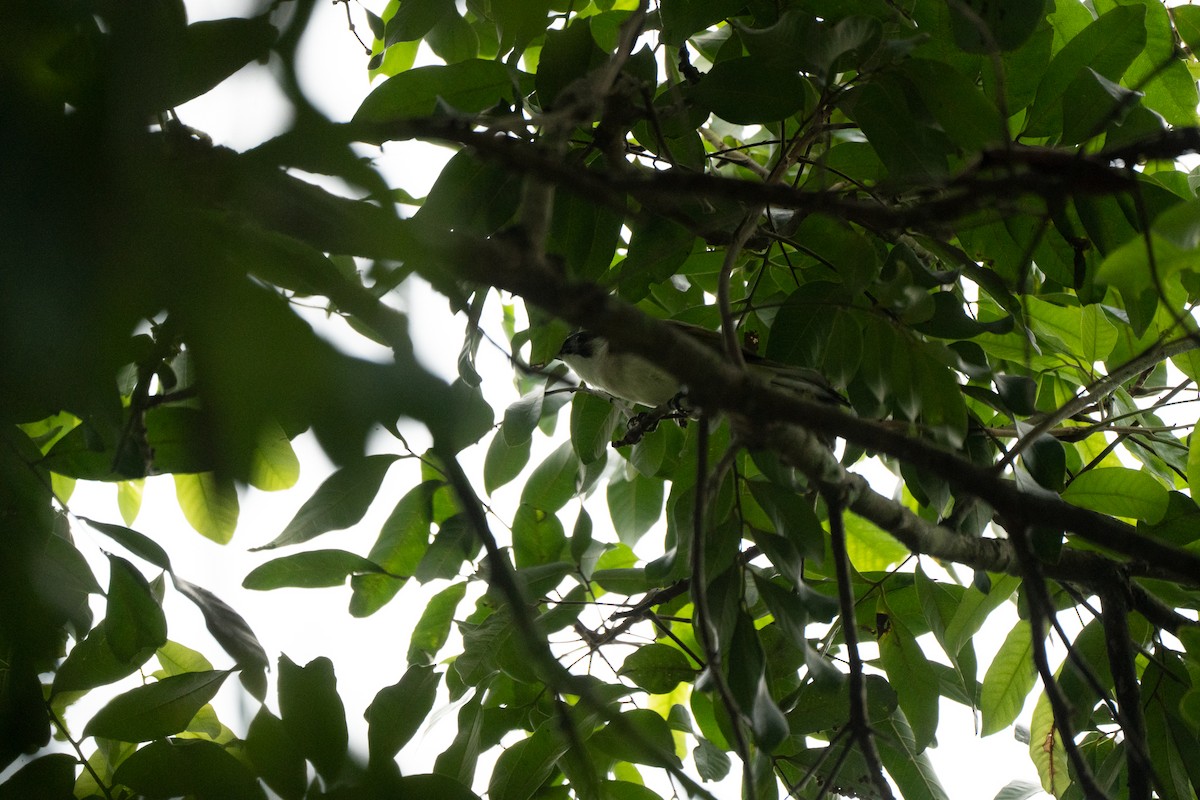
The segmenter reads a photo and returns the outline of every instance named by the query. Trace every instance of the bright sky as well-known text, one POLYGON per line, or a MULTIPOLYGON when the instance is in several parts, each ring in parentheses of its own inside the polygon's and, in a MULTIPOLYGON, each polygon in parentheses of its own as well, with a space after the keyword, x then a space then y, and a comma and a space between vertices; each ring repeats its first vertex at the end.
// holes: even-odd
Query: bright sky
MULTIPOLYGON (((377 691, 403 675, 409 634, 426 598, 445 584, 405 588, 397 599, 369 619, 359 620, 346 613, 349 589, 247 591, 241 588, 241 580, 252 568, 276 555, 246 551, 273 538, 328 474, 331 466, 309 436, 302 436, 295 443, 302 465, 300 481, 294 489, 273 495, 250 489, 242 493, 241 520, 232 543, 221 547, 196 534, 180 514, 170 476, 148 479, 142 512, 132 526, 165 545, 182 577, 211 590, 246 616, 273 661, 281 651, 299 664, 321 655, 333 657, 353 739, 365 753, 365 727, 361 714, 377 691)), ((981 741, 970 710, 943 700, 939 747, 929 753, 951 798, 991 798, 1013 778, 1038 783, 1025 749, 1007 730, 981 741)), ((209 134, 216 143, 242 151, 286 129, 290 113, 267 67, 252 65, 208 95, 178 109, 182 121, 209 134)), ((349 119, 369 89, 365 55, 346 25, 345 6, 321 2, 300 50, 300 79, 313 102, 335 120, 349 119)), ((409 315, 422 362, 451 380, 465 323, 450 316, 445 301, 421 287, 388 298, 409 315)), ((363 153, 380 156, 377 163, 391 183, 423 197, 451 151, 429 145, 403 144, 363 153)), ((330 533, 310 543, 313 548, 334 547, 366 554, 391 505, 418 481, 416 465, 407 460, 393 467, 376 506, 362 523, 347 531, 330 533)), ((197 609, 169 590, 166 601, 171 637, 206 654, 221 668, 229 663, 205 631, 197 609)), ((453 713, 443 713, 431 733, 419 734, 401 756, 402 770, 424 772, 452 735, 453 713)), ((102 521, 121 523, 113 486, 80 484, 70 502, 72 512, 102 521)), ((480 352, 486 392, 499 410, 516 398, 507 362, 485 343, 480 352)), ((242 734, 255 708, 231 681, 216 699, 221 720, 242 734)), ((242 0, 188 0, 191 20, 246 14, 257 5, 242 0)), ((981 665, 986 665, 1016 618, 1014 612, 991 622, 975 640, 981 665)), ((107 574, 100 548, 115 549, 110 541, 79 524, 75 532, 99 576, 107 574)), ((343 348, 379 357, 378 351, 360 350, 363 339, 328 323, 320 312, 311 314, 310 321, 343 348)), ((512 485, 488 500, 497 509, 516 509, 517 491, 512 485)), ((82 704, 69 717, 77 732, 96 707, 82 704)), ((591 500, 593 520, 602 525, 607 516, 601 492, 591 500)), ((406 430, 410 442, 419 453, 428 441, 422 430, 406 430)), ((383 451, 400 452, 396 442, 383 433, 373 445, 383 451)), ((359 5, 350 6, 361 36, 370 37, 359 5)), ((530 462, 535 464, 553 447, 544 440, 530 462)), ((468 453, 478 475, 483 450, 468 453)), ((1019 722, 1027 725, 1035 693, 1019 722)), ((932 657, 943 660, 935 645, 927 649, 932 657)), ((370 5, 382 12, 383 0, 370 5)))

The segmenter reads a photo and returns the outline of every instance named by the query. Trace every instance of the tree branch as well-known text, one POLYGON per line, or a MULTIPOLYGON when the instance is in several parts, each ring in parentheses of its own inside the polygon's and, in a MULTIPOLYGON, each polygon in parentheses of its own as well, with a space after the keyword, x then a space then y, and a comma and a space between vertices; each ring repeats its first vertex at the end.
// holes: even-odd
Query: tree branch
POLYGON ((1071 708, 1050 666, 1045 644, 1049 622, 1054 616, 1054 606, 1045 585, 1045 579, 1029 539, 1029 525, 1019 516, 1015 524, 1007 528, 1016 540, 1016 552, 1021 566, 1029 613, 1033 659, 1051 706, 1054 722, 1084 795, 1091 800, 1108 800, 1108 796, 1099 785, 1079 750, 1071 723, 1071 708))
MULTIPOLYGON (((710 350, 592 284, 578 284, 524 262, 522 252, 504 240, 472 241, 451 235, 426 243, 428 260, 441 263, 466 279, 487 283, 514 293, 569 322, 604 335, 614 349, 635 353, 675 375, 688 389, 689 401, 709 413, 724 412, 734 418, 736 430, 777 451, 785 452, 783 432, 804 430, 841 438, 872 451, 884 453, 932 473, 958 489, 977 496, 1003 515, 1016 514, 1038 519, 1039 524, 1058 528, 1131 559, 1126 565, 1132 574, 1159 577, 1191 586, 1200 584, 1200 556, 1139 533, 1134 527, 1115 518, 1069 504, 1049 492, 1023 488, 933 443, 907 436, 877 422, 860 419, 835 408, 770 385, 714 356, 710 350)), ((850 494, 849 509, 876 522, 917 551, 970 564, 986 559, 1004 571, 1019 575, 1010 550, 995 540, 975 540, 917 524, 914 517, 897 504, 871 493, 862 478, 848 477, 830 453, 809 435, 812 444, 786 447, 808 477, 825 481, 851 480, 860 488, 850 494)), ((1116 562, 1089 560, 1083 552, 1074 567, 1103 568, 1116 562)), ((1091 573, 1092 580, 1102 580, 1110 573, 1104 568, 1091 573)), ((1061 575, 1065 578, 1087 579, 1087 575, 1061 575)), ((1076 557, 1064 553, 1065 563, 1076 557)))
POLYGON ((869 720, 867 691, 861 657, 858 648, 857 626, 850 564, 847 550, 841 498, 834 491, 822 492, 829 512, 831 552, 835 563, 843 638, 846 644, 849 667, 849 690, 850 724, 873 782, 880 796, 888 800, 893 800, 894 796, 886 779, 869 720))
POLYGON ((1114 682, 1114 690, 1120 710, 1127 755, 1129 800, 1150 800, 1153 769, 1148 751, 1145 723, 1133 649, 1130 644, 1132 640, 1127 618, 1129 606, 1122 583, 1110 585, 1102 594, 1102 615, 1108 659, 1114 682))

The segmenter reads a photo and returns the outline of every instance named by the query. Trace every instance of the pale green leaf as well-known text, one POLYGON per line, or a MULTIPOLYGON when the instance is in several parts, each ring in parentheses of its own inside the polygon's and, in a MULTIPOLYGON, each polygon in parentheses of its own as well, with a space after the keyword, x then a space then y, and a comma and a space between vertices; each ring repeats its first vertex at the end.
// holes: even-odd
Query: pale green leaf
POLYGON ((232 480, 219 478, 213 473, 175 473, 174 479, 179 506, 190 525, 203 536, 222 545, 230 541, 236 528, 239 514, 239 502, 237 490, 232 480))
POLYGON ((1092 469, 1077 476, 1062 493, 1063 499, 1075 505, 1102 513, 1154 523, 1162 519, 1167 510, 1169 495, 1167 488, 1149 474, 1122 467, 1106 467, 1092 469))
POLYGON ((980 708, 982 716, 982 735, 986 736, 1006 728, 1015 721, 1035 683, 1036 671, 1032 656, 1032 645, 1030 624, 1024 620, 1019 620, 1009 633, 985 674, 980 699, 980 708))

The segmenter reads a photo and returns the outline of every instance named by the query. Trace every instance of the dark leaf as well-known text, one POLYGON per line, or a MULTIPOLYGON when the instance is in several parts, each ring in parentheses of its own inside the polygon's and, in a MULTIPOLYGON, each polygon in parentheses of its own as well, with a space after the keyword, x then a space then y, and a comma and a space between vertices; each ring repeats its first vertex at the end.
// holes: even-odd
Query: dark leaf
POLYGON ((305 759, 296 744, 290 737, 280 719, 263 706, 258 712, 250 724, 246 737, 246 754, 268 786, 286 800, 298 800, 305 795, 307 773, 305 759))
POLYGON ((337 691, 333 665, 329 658, 321 657, 300 668, 285 655, 281 655, 278 666, 279 704, 284 731, 325 780, 332 780, 344 768, 348 746, 348 733, 343 703, 337 691))
POLYGON ((240 677, 242 682, 253 695, 261 700, 265 695, 266 688, 265 671, 268 665, 268 659, 262 646, 244 618, 230 606, 208 590, 172 575, 172 581, 177 590, 198 606, 204 618, 206 627, 218 644, 231 656, 242 671, 240 677))
POLYGON ((186 795, 201 800, 263 800, 265 794, 248 768, 222 746, 210 741, 190 739, 158 740, 138 750, 121 763, 113 777, 114 781, 148 797, 163 798, 186 795))
POLYGON ((368 734, 370 765, 376 769, 391 761, 422 725, 432 709, 442 674, 430 666, 416 665, 410 667, 398 683, 380 690, 366 711, 365 717, 369 725, 368 734))
POLYGON ((374 499, 389 468, 399 457, 394 455, 371 455, 343 467, 327 478, 277 537, 267 544, 253 549, 262 550, 304 542, 329 531, 350 527, 361 520, 374 499))
POLYGON ((260 565, 250 572, 243 581, 243 588, 258 590, 267 590, 285 587, 313 588, 343 585, 348 577, 358 574, 383 572, 382 568, 373 562, 355 554, 340 550, 316 550, 278 558, 260 565))
POLYGON ((189 673, 167 677, 159 681, 129 690, 106 704, 89 722, 84 730, 84 735, 138 742, 161 738, 184 730, 199 710, 212 699, 231 671, 226 670, 189 673))

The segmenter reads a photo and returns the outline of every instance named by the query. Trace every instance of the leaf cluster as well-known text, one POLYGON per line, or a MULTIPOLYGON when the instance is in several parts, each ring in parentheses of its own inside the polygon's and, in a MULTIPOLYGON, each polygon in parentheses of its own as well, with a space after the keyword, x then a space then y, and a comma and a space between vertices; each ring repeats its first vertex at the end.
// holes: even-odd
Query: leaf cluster
POLYGON ((188 24, 184 5, 60 2, 15 10, 0 32, 0 101, 15 122, 0 131, 9 166, 0 177, 0 461, 0 767, 37 752, 0 786, 5 797, 377 797, 626 798, 714 794, 704 784, 740 774, 744 797, 945 797, 931 760, 943 698, 980 712, 984 736, 1010 729, 1040 682, 1028 737, 1043 789, 1059 797, 1195 798, 1200 784, 1200 554, 1190 479, 1200 476, 1200 442, 1181 403, 1200 376, 1194 316, 1200 201, 1180 155, 1200 149, 1196 81, 1200 12, 1153 2, 602 0, 395 0, 366 18, 377 85, 346 124, 319 115, 296 81, 296 49, 314 3, 276 4, 259 16, 188 24), (237 609, 180 576, 161 540, 133 529, 146 476, 171 473, 188 522, 211 540, 229 542, 239 514, 237 486, 287 490, 299 475, 292 439, 311 430, 337 468, 264 551, 296 546, 360 523, 407 446, 395 426, 404 418, 429 430, 419 481, 397 500, 368 553, 334 547, 270 556, 244 578, 252 590, 350 585, 349 613, 370 616, 417 582, 436 590, 419 615, 402 676, 367 708, 368 753, 353 755, 331 660, 278 661, 275 713, 267 702, 267 655, 237 609), (599 391, 563 392, 563 371, 545 368, 572 327, 586 327, 677 378, 697 419, 651 426, 599 391), (291 130, 245 153, 214 145, 173 112, 242 68, 271 58, 296 113, 291 130), (421 366, 389 293, 419 275, 469 321, 456 381, 448 384, 421 366), (423 200, 385 182, 354 148, 407 138, 457 148, 423 200), (480 317, 500 306, 521 399, 495 411, 481 392, 480 317), (395 759, 446 696, 457 705, 454 739, 422 775, 401 775, 395 759), (741 347, 790 369, 819 371, 847 401, 844 409, 754 378, 741 347), (163 598, 172 590, 197 605, 230 668, 171 640, 163 598), (75 480, 117 483, 125 525, 71 516, 68 503, 75 480), (259 708, 243 732, 224 726, 209 704, 234 671, 259 708), (344 321, 383 356, 347 356, 306 321, 310 305, 344 321), (108 555, 104 589, 71 532, 84 523, 139 559, 108 555), (972 638, 1003 609, 1017 617, 992 663, 980 664, 972 638), (138 675, 78 731, 64 721, 74 702, 138 675), (849 468, 874 459, 894 475, 898 491, 881 493, 849 468), (662 320, 723 331, 725 350, 705 349, 662 320), (396 453, 365 455, 366 437, 379 428, 396 435, 396 453), (320 189, 301 172, 341 178, 349 194, 320 189), (477 481, 458 462, 469 447, 483 460, 477 481), (1052 637, 1070 653, 1060 666, 1046 655, 1052 637), (53 731, 75 754, 48 751, 53 731), (497 502, 520 481, 511 512, 497 502), (437 62, 414 67, 422 43, 437 62))

